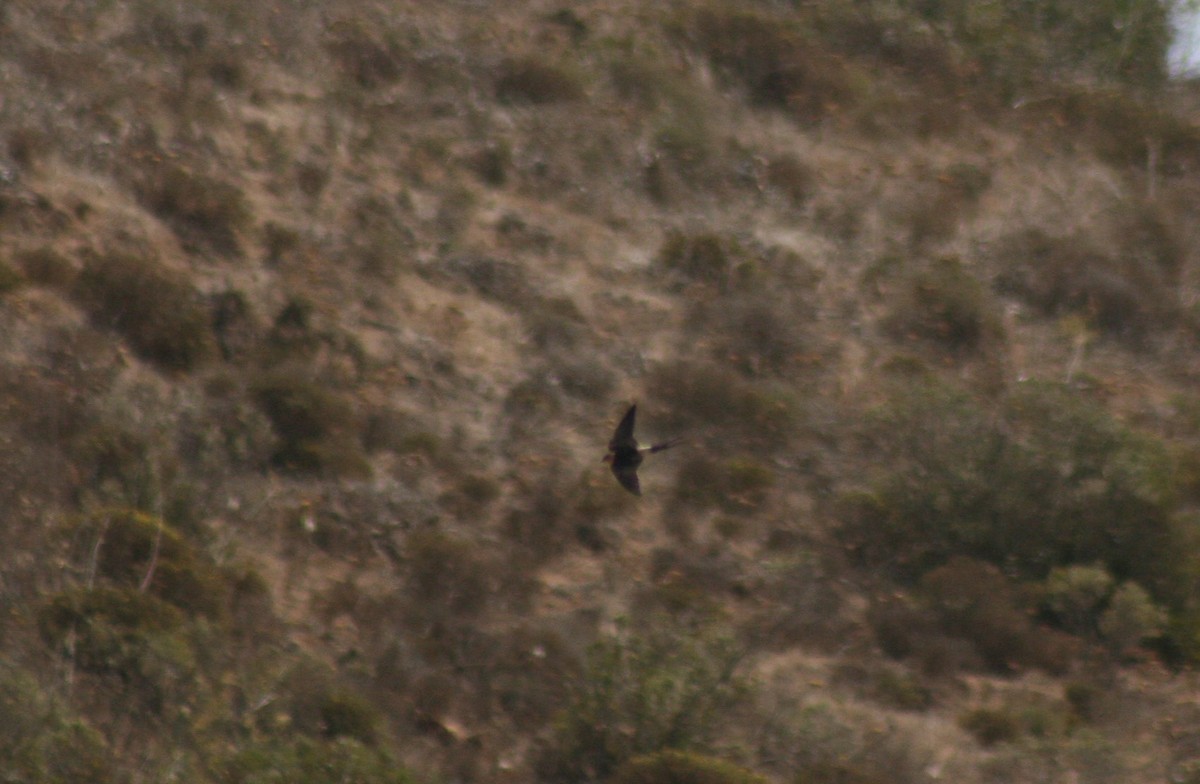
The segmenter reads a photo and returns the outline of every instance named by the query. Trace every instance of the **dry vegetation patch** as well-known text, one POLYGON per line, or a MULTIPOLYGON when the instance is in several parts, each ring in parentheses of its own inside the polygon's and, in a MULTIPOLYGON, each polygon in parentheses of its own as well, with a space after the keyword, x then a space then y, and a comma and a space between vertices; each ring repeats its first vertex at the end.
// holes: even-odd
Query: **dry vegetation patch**
POLYGON ((1200 582, 1195 551, 1200 422, 1196 413, 1195 124, 1162 87, 1165 3, 869 2, 488 5, 340 3, 338 8, 120 0, 68 8, 15 0, 0 6, 0 332, 0 495, 7 525, 0 576, 0 755, 20 780, 352 781, 823 782, 1155 781, 1193 776, 1197 756, 1186 674, 1200 659, 1200 582), (682 435, 680 447, 646 462, 642 497, 624 492, 600 460, 617 411, 637 399, 641 443, 682 435))

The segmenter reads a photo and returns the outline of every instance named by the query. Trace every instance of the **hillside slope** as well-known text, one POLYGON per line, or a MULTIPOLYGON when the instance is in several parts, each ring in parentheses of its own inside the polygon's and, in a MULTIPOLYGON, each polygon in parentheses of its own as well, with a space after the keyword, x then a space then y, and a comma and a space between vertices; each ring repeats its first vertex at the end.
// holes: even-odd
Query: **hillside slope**
POLYGON ((0 13, 0 501, 6 545, 0 563, 0 751, 23 781, 748 781, 808 782, 1191 781, 1200 777, 1200 721, 1193 690, 1200 645, 1200 310, 1200 137, 1194 88, 1163 82, 1164 16, 1152 1, 1115 27, 1103 2, 1034 12, 1013 2, 979 15, 949 3, 629 3, 254 3, 123 0, 87 5, 10 0, 0 13), (641 440, 682 435, 686 444, 645 462, 640 499, 623 492, 600 461, 615 421, 636 399, 641 440))

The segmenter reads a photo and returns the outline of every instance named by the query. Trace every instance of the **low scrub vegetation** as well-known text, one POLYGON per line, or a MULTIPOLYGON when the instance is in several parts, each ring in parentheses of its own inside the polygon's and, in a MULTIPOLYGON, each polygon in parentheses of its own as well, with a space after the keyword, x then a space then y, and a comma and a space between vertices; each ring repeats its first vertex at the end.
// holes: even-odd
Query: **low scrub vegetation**
POLYGON ((500 65, 495 84, 496 96, 507 103, 550 104, 577 100, 583 96, 583 85, 579 75, 567 67, 546 61, 534 56, 506 60, 500 65))
POLYGON ((1003 340, 1003 329, 1000 309, 989 291, 957 258, 940 258, 906 276, 900 283, 895 303, 883 321, 885 329, 897 339, 923 341, 954 355, 979 354, 1003 340))
POLYGON ((629 761, 635 771, 642 766, 632 761, 640 755, 685 748, 708 740, 718 729, 722 714, 738 701, 748 684, 737 670, 743 654, 732 640, 702 629, 693 637, 670 633, 668 626, 626 629, 614 637, 603 639, 590 648, 584 672, 557 724, 554 743, 545 750, 541 768, 551 778, 607 778, 629 761))
POLYGON ((135 186, 139 198, 146 207, 171 226, 186 249, 194 251, 207 251, 226 256, 238 256, 241 251, 240 235, 249 225, 250 211, 242 192, 229 181, 182 164, 151 156, 153 163, 143 170, 135 186))
POLYGON ((1171 325, 1178 316, 1178 303, 1174 284, 1180 257, 1168 235, 1168 227, 1151 222, 1142 225, 1142 241, 1111 251, 1098 248, 1085 239, 1074 237, 1054 237, 1037 230, 1022 231, 1001 241, 998 252, 1003 264, 996 283, 1000 292, 1019 296, 1048 316, 1078 314, 1103 333, 1136 342, 1171 325))
MULTIPOLYGON (((957 556, 969 556, 1001 567, 1025 581, 1048 580, 1063 627, 1076 632, 1096 622, 1097 605, 1064 584, 1064 573, 1051 570, 1095 565, 1147 589, 1157 602, 1182 610, 1197 590, 1190 568, 1177 557, 1185 535, 1173 513, 1173 467, 1161 444, 1124 428, 1098 407, 1063 387, 1033 383, 1022 385, 1007 395, 997 421, 964 394, 921 382, 903 389, 875 414, 884 439, 875 441, 892 464, 868 491, 844 497, 844 540, 868 562, 889 568, 900 578, 929 582, 957 556)), ((1000 587, 985 587, 986 569, 950 592, 957 597, 976 591, 991 602, 1002 601, 1000 587)), ((1129 614, 1144 620, 1134 635, 1143 641, 1162 625, 1151 610, 1132 610, 1138 588, 1131 589, 1129 614)), ((1008 610, 1012 622, 1023 627, 1022 612, 1008 610)), ((1023 635, 1005 632, 996 637, 1018 641, 1023 635)))
POLYGON ((72 286, 72 294, 88 311, 99 326, 115 328, 126 340, 137 354, 169 370, 189 370, 214 356, 216 347, 208 312, 204 300, 183 275, 152 259, 127 253, 116 252, 89 258, 72 286))
POLYGON ((468 782, 778 784, 1194 780, 1200 732, 1186 671, 1200 664, 1200 397, 1196 397, 1196 85, 1163 85, 1165 1, 1151 0, 773 2, 342 4, 137 0, 49 4, 17 0, 0 14, 0 511, 0 780, 29 783, 187 781, 202 784, 468 782), (636 399, 640 442, 682 441, 642 466, 642 496, 626 492, 601 460, 615 417, 636 399))
POLYGON ((271 422, 280 443, 271 460, 280 467, 295 472, 328 472, 334 475, 362 476, 370 473, 370 468, 365 458, 360 435, 361 426, 358 413, 346 398, 324 385, 310 378, 299 368, 285 366, 265 374, 253 383, 252 393, 258 405, 271 422))

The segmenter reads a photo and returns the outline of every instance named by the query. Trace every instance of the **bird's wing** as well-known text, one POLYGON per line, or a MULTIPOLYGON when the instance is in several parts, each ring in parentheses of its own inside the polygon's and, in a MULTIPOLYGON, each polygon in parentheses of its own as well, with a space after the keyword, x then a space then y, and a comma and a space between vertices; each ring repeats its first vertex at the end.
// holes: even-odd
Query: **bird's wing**
POLYGON ((636 466, 619 466, 615 464, 612 467, 612 472, 622 487, 635 495, 641 496, 639 479, 636 466))
POLYGON ((619 447, 631 446, 636 448, 636 441, 633 435, 636 413, 636 403, 631 406, 615 429, 609 444, 610 451, 616 451, 619 447))

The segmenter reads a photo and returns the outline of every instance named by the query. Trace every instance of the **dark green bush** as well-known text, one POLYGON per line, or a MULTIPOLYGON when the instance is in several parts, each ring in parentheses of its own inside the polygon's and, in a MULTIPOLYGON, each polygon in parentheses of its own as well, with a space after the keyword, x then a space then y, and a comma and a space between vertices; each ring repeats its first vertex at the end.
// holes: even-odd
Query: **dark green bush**
POLYGON ((949 676, 961 670, 978 670, 983 666, 977 653, 968 641, 954 639, 946 635, 935 612, 917 598, 899 595, 874 599, 869 607, 867 618, 876 642, 885 655, 898 660, 912 660, 927 676, 949 676))
POLYGON ((216 347, 206 303, 186 278, 148 259, 126 254, 115 253, 89 259, 76 279, 74 287, 74 296, 89 312, 97 325, 114 327, 140 356, 171 370, 188 370, 214 356, 216 347))
POLYGON ((684 751, 666 750, 633 758, 622 765, 609 780, 610 784, 678 784, 685 781, 689 784, 767 784, 768 779, 747 769, 721 759, 684 751))
POLYGON ((441 497, 441 502, 453 511, 458 518, 465 519, 479 516, 499 497, 501 490, 499 483, 487 476, 479 474, 467 474, 456 486, 441 497))
MULTIPOLYGON (((569 492, 562 477, 552 472, 531 478, 519 485, 513 507, 504 515, 503 530, 505 536, 520 548, 527 558, 536 564, 560 554, 576 540, 577 527, 571 506, 567 499, 569 492)), ((589 499, 589 504, 602 509, 609 507, 602 495, 598 501, 590 494, 603 492, 599 479, 610 480, 605 476, 589 483, 588 492, 580 495, 589 499)))
POLYGON ((493 187, 499 188, 506 184, 513 168, 513 153, 511 147, 504 141, 486 144, 470 156, 467 162, 469 166, 483 182, 493 187))
POLYGON ((529 305, 535 294, 524 268, 515 262, 476 254, 463 254, 447 258, 440 265, 439 269, 451 278, 467 285, 483 297, 505 307, 523 309, 529 305))
POLYGON ((7 132, 6 149, 11 159, 20 166, 27 168, 33 167, 40 163, 53 148, 52 136, 46 129, 30 126, 19 126, 7 132))
POLYGON ((324 662, 308 657, 287 659, 287 668, 271 686, 276 702, 275 710, 271 714, 265 713, 255 717, 262 729, 269 731, 286 725, 308 738, 330 740, 342 737, 366 744, 373 743, 378 725, 378 716, 372 706, 342 680, 334 669, 324 662))
POLYGON ((1044 612, 1062 628, 1072 633, 1093 637, 1097 634, 1099 615, 1111 594, 1114 584, 1113 578, 1103 566, 1073 564, 1052 568, 1041 587, 1041 605, 1044 612))

